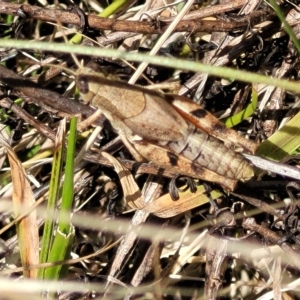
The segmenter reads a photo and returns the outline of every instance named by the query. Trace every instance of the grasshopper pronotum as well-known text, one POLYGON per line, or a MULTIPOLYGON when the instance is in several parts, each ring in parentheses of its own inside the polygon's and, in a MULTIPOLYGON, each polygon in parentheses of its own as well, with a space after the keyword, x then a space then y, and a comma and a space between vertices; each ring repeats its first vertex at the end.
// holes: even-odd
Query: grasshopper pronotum
POLYGON ((233 190, 238 180, 246 180, 251 178, 254 173, 251 165, 243 156, 227 147, 220 139, 225 139, 227 135, 234 141, 238 140, 247 149, 253 152, 256 147, 254 143, 239 137, 233 130, 229 130, 217 119, 202 108, 183 96, 166 95, 140 87, 121 82, 108 79, 103 76, 88 69, 82 68, 77 73, 77 86, 84 102, 99 108, 111 123, 113 127, 121 136, 126 145, 134 156, 146 159, 164 168, 171 168, 180 174, 218 183, 228 190, 233 190), (206 125, 201 124, 203 120, 206 125), (191 113, 186 112, 190 109, 191 113))

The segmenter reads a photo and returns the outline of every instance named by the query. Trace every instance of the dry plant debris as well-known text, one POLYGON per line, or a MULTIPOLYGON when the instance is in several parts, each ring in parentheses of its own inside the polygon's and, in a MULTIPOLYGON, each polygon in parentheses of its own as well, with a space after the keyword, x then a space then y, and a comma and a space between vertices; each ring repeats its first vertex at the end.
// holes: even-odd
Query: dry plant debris
MULTIPOLYGON (((48 1, 13 3, 0 0, 0 43, 8 39, 24 41, 24 45, 38 40, 46 44, 44 51, 33 49, 1 48, 0 85, 1 126, 0 266, 0 299, 27 298, 40 299, 182 299, 299 299, 300 248, 299 197, 299 97, 294 91, 240 78, 217 76, 178 69, 97 56, 97 49, 109 48, 198 62, 214 66, 222 66, 295 82, 299 81, 299 54, 291 36, 269 1, 149 1, 145 3, 129 0, 108 4, 103 1, 77 1, 70 6, 68 1, 48 1), (64 138, 58 138, 59 124, 63 119, 68 120, 75 115, 79 121, 76 148, 73 207, 70 227, 75 227, 70 244, 70 254, 62 261, 38 263, 38 232, 41 242, 45 218, 53 220, 51 235, 57 235, 58 210, 65 205, 59 196, 52 213, 46 209, 52 182, 51 169, 55 157, 60 153, 64 164, 64 138), (180 152, 193 152, 198 144, 205 145, 207 152, 199 152, 215 163, 217 154, 221 159, 215 168, 195 163, 175 153, 179 143, 178 133, 188 133, 193 141, 180 152), (46 47, 51 43, 61 43, 62 48, 67 41, 95 48, 95 55, 76 55, 76 59, 101 76, 77 72, 80 67, 69 53, 51 52, 46 47), (40 277, 39 269, 64 264, 58 278, 40 277), (196 127, 206 131, 211 142, 198 142, 196 127), (120 112, 102 104, 106 98, 117 99, 120 112), (153 127, 159 115, 166 115, 158 122, 167 124, 164 131, 153 127), (153 108, 144 114, 138 112, 139 104, 153 108), (235 127, 228 130, 218 119, 235 127), (226 168, 222 167, 224 157, 229 157, 226 168), (51 280, 56 284, 40 281, 36 278, 51 280), (144 87, 132 87, 119 80, 144 87), (239 160, 240 169, 232 166, 239 160), (173 129, 170 119, 177 121, 173 129), (91 102, 92 106, 84 104, 80 101, 91 102), (266 157, 278 161, 265 161, 266 157)), ((300 1, 276 1, 285 20, 299 40, 300 1)), ((63 167, 58 167, 58 182, 64 182, 63 167)), ((62 237, 68 238, 69 233, 63 232, 62 237)))

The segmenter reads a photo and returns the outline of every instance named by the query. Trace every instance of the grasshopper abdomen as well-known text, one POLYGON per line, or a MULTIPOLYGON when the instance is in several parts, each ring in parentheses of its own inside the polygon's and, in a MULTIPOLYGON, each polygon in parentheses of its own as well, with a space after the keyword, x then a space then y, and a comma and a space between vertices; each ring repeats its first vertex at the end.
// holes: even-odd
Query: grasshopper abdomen
POLYGON ((219 140, 190 124, 190 133, 184 140, 168 142, 165 146, 179 155, 181 155, 191 160, 192 164, 197 164, 229 178, 239 180, 246 180, 254 176, 252 168, 242 155, 228 148, 219 140))

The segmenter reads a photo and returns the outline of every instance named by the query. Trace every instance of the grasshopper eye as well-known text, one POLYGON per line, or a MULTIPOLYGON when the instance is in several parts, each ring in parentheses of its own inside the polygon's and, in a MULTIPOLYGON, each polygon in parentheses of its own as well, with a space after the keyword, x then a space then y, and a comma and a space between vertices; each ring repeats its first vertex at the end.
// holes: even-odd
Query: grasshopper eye
POLYGON ((88 81, 83 78, 84 77, 79 77, 77 83, 77 87, 81 95, 82 94, 88 94, 89 92, 89 86, 88 81))

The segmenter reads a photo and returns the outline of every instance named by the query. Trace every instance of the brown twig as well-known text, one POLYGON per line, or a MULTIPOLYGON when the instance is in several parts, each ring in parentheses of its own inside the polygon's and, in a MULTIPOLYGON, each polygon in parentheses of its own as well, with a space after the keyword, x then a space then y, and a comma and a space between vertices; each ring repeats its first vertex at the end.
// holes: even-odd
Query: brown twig
POLYGON ((3 107, 7 108, 13 111, 17 116, 21 118, 34 127, 45 136, 53 141, 55 140, 55 132, 41 122, 32 117, 32 116, 20 107, 17 105, 15 105, 13 101, 7 98, 3 98, 5 99, 0 100, 0 106, 3 107))
MULTIPOLYGON (((76 13, 72 13, 60 10, 42 8, 40 7, 24 4, 24 5, 8 3, 3 1, 0 5, 0 13, 3 14, 17 15, 20 8, 24 14, 29 18, 48 22, 77 25, 78 27, 80 24, 80 18, 76 13)), ((153 22, 145 21, 131 21, 102 18, 95 15, 87 15, 87 23, 90 28, 98 30, 106 30, 141 33, 148 34, 160 34, 164 32, 169 25, 169 21, 160 20, 160 24, 159 29, 153 22)), ((174 31, 177 32, 193 32, 193 33, 201 31, 209 32, 213 32, 217 30, 223 32, 242 30, 247 28, 250 20, 252 25, 253 25, 261 20, 261 18, 265 19, 267 15, 265 11, 263 12, 255 12, 255 17, 251 19, 251 14, 247 20, 236 21, 233 19, 229 20, 183 20, 177 25, 174 31)))
MULTIPOLYGON (((81 115, 86 118, 94 113, 96 111, 93 108, 74 101, 55 92, 48 90, 44 88, 40 85, 33 82, 13 72, 2 66, 0 66, 0 80, 10 86, 16 89, 24 95, 30 98, 31 102, 32 101, 46 110, 55 113, 59 113, 64 116, 81 115)), ((97 125, 101 125, 105 118, 101 118, 97 121, 97 125)))

